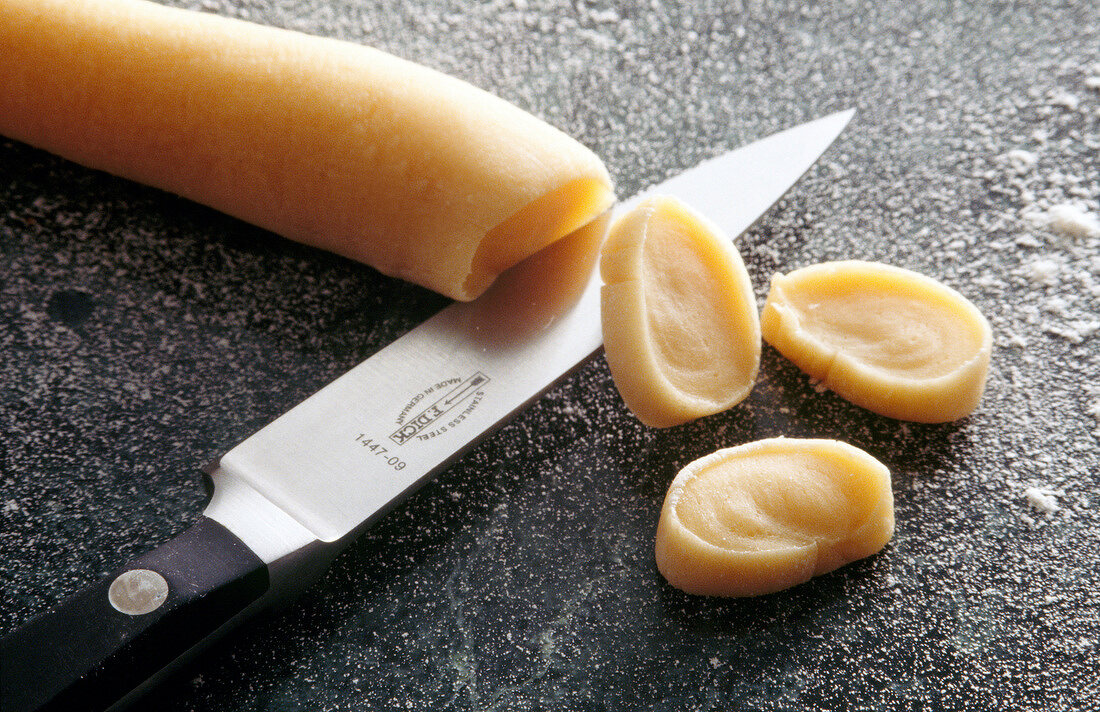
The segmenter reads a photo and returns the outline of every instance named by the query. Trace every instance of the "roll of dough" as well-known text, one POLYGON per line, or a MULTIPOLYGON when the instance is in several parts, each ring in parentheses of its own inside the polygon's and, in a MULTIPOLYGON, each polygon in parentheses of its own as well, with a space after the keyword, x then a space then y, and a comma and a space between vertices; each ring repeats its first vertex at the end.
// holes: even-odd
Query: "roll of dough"
POLYGON ((503 270, 591 220, 615 201, 610 179, 600 159, 567 135, 503 100, 462 81, 371 48, 138 0, 0 0, 0 133, 89 166, 176 193, 298 241, 327 249, 463 301, 476 297, 503 270))

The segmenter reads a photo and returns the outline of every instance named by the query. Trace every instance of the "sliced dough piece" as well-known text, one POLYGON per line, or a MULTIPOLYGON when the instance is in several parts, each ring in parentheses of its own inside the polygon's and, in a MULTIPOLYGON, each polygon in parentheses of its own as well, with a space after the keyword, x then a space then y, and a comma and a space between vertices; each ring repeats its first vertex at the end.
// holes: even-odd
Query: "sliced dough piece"
POLYGON ((593 219, 614 201, 610 180, 599 158, 571 138, 515 106, 455 78, 367 47, 138 0, 0 0, 0 133, 92 167, 176 193, 296 240, 336 252, 458 299, 469 300, 484 290, 501 271, 593 219))
POLYGON ((955 290, 918 273, 888 265, 859 261, 842 261, 816 265, 774 276, 762 316, 763 338, 812 377, 820 380, 839 395, 869 410, 892 418, 927 423, 947 422, 966 416, 976 408, 984 390, 993 340, 988 322, 975 306, 955 290))
POLYGON ((721 450, 688 464, 673 480, 665 499, 657 531, 655 552, 658 569, 672 585, 691 594, 719 596, 754 596, 782 590, 879 551, 891 539, 894 529, 893 499, 889 471, 882 463, 858 448, 834 440, 773 438, 721 450))
POLYGON ((666 428, 728 409, 747 397, 757 376, 761 349, 759 318, 750 281, 740 255, 722 231, 673 197, 657 197, 646 200, 619 220, 612 229, 601 253, 602 319, 606 356, 615 382, 626 404, 644 424, 666 428))

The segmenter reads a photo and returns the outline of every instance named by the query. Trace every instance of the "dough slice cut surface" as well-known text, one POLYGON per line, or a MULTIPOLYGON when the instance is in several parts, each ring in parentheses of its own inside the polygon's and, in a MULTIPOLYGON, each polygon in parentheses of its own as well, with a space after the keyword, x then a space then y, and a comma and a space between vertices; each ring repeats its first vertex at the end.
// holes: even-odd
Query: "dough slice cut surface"
POLYGON ((723 232, 675 198, 657 197, 646 200, 614 225, 601 253, 602 298, 601 305, 605 352, 615 382, 627 405, 647 426, 668 427, 725 410, 746 398, 758 374, 761 343, 759 320, 751 284, 740 256, 723 232))
POLYGON ((891 539, 894 529, 893 501, 889 470, 863 450, 835 440, 774 438, 717 451, 688 465, 674 478, 665 499, 657 531, 656 560, 659 571, 674 586, 692 594, 719 596, 754 596, 782 590, 879 551, 891 539))
POLYGON ((0 0, 0 133, 89 166, 176 193, 298 241, 335 252, 463 301, 479 295, 502 271, 597 217, 615 201, 610 179, 599 158, 564 133, 503 100, 462 81, 371 48, 138 0, 0 0))
POLYGON ((952 421, 967 415, 978 406, 986 381, 992 345, 991 327, 976 307, 958 292, 919 273, 883 264, 859 261, 843 261, 815 265, 774 277, 761 319, 764 339, 809 374, 843 397, 871 411, 898 419, 931 423, 952 421))

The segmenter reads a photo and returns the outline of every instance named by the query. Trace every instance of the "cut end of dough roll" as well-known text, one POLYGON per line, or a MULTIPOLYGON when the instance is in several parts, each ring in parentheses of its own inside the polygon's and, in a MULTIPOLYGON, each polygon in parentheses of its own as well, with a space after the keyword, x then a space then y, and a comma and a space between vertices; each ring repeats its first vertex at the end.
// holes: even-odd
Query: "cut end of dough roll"
POLYGON ((658 569, 670 584, 690 594, 735 597, 754 596, 780 591, 880 551, 894 533, 893 497, 889 470, 869 453, 835 440, 773 438, 721 450, 693 462, 677 474, 666 495, 657 530, 655 553, 658 569))
POLYGON ((86 165, 187 197, 296 241, 335 252, 457 299, 472 300, 501 272, 600 215, 615 201, 608 171, 595 154, 559 130, 511 104, 461 80, 368 47, 139 0, 0 0, 0 133, 86 165))
POLYGON ((889 265, 859 261, 842 261, 815 265, 774 277, 761 319, 763 338, 797 366, 847 400, 882 415, 903 420, 931 423, 949 422, 970 414, 977 406, 985 388, 993 340, 988 321, 973 304, 956 291, 924 275, 889 265))
POLYGON ((657 196, 643 202, 613 225, 601 255, 601 308, 605 353, 616 385, 627 406, 644 423, 653 427, 668 427, 729 409, 748 395, 758 374, 761 345, 759 321, 752 286, 740 256, 724 232, 673 197, 657 196))
POLYGON ((571 181, 527 205, 488 233, 475 252, 467 278, 463 282, 461 292, 454 297, 466 301, 478 296, 503 272, 544 247, 588 224, 607 210, 616 199, 608 184, 593 178, 580 178, 571 181))

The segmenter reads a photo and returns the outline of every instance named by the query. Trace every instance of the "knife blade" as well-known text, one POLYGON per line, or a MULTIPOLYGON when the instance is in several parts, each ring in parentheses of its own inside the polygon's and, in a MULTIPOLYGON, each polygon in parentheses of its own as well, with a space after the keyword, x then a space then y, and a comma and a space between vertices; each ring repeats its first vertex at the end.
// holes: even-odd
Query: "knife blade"
MULTIPOLYGON (((3 639, 0 701, 4 710, 105 709, 126 705, 212 641, 258 611, 286 603, 310 585, 348 543, 426 481, 495 430, 565 376, 599 353, 602 343, 599 302, 600 281, 590 259, 575 285, 566 285, 567 308, 546 309, 547 294, 533 300, 517 291, 531 288, 522 280, 505 279, 475 302, 453 304, 369 358, 225 454, 209 472, 214 492, 199 522, 163 546, 121 567, 116 574, 62 602, 56 609, 21 626, 3 639), (537 308, 516 309, 521 296, 537 308)), ((731 236, 738 236, 764 214, 816 161, 849 122, 854 112, 844 111, 791 128, 702 163, 627 200, 616 209, 621 213, 653 193, 675 195, 705 214, 731 236)), ((572 237, 584 247, 578 253, 594 255, 609 215, 572 237)))

